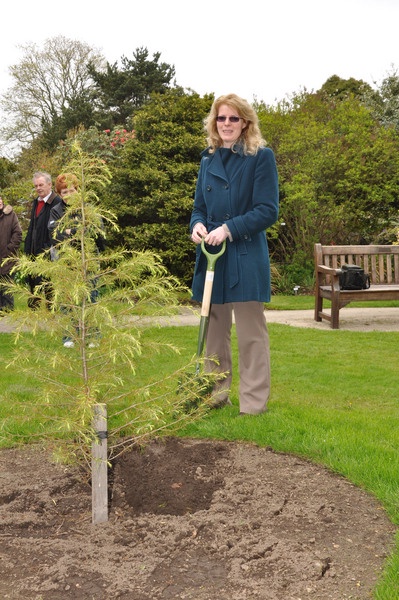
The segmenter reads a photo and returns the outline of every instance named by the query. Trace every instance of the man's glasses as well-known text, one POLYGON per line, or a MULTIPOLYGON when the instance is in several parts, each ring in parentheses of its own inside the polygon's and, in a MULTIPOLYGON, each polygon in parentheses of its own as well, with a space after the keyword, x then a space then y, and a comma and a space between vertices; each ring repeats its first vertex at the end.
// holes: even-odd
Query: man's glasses
POLYGON ((224 123, 227 119, 232 123, 238 123, 242 118, 243 117, 233 116, 228 117, 224 116, 217 116, 216 119, 217 122, 224 123))

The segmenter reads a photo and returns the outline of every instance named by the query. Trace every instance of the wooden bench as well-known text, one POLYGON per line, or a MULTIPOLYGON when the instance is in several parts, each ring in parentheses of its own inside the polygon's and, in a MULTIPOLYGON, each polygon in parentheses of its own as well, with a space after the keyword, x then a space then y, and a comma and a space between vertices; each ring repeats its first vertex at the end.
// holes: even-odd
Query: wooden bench
POLYGON ((352 301, 399 300, 399 246, 387 245, 359 245, 337 246, 326 246, 316 243, 314 248, 315 268, 315 312, 314 317, 315 321, 329 320, 332 329, 339 329, 339 310, 352 301), (340 267, 344 264, 352 264, 361 266, 370 278, 370 288, 362 290, 340 290, 339 281, 340 267), (331 300, 331 310, 327 313, 323 309, 323 299, 331 300))

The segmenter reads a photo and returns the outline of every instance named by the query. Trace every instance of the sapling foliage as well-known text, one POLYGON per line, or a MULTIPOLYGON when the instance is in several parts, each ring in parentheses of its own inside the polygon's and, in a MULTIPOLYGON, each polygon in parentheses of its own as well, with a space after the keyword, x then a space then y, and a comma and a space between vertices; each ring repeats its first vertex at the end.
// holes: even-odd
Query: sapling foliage
POLYGON ((183 410, 194 401, 197 406, 198 393, 209 388, 209 382, 216 375, 194 375, 194 359, 188 364, 182 364, 178 373, 168 373, 137 386, 137 374, 142 361, 180 350, 168 341, 150 341, 145 335, 146 327, 153 326, 153 318, 176 314, 179 298, 185 290, 174 276, 169 274, 158 256, 148 251, 129 251, 123 248, 99 252, 97 239, 106 238, 108 229, 116 227, 114 214, 99 201, 99 191, 111 199, 110 172, 102 159, 84 153, 79 145, 75 143, 72 161, 64 169, 78 178, 79 186, 68 198, 65 211, 54 232, 55 241, 52 249, 36 257, 21 255, 17 265, 18 283, 9 284, 18 307, 12 316, 15 326, 15 355, 9 367, 29 372, 40 385, 31 405, 26 407, 26 418, 38 417, 40 425, 34 433, 41 438, 58 440, 58 445, 80 459, 87 458, 94 435, 91 427, 94 405, 103 403, 107 404, 109 420, 108 430, 110 457, 133 444, 141 444, 152 436, 172 431, 187 420, 196 418, 202 412, 183 410), (29 309, 33 295, 23 282, 30 276, 41 276, 44 282, 35 290, 36 310, 29 309), (61 342, 67 337, 73 347, 65 348, 61 342), (190 382, 182 386, 181 381, 190 382))

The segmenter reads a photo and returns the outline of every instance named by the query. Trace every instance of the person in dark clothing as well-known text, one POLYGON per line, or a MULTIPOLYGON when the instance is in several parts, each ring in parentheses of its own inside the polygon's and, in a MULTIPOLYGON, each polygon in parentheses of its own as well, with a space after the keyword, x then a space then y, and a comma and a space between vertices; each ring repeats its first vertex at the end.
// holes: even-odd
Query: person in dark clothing
POLYGON ((56 193, 61 197, 62 202, 51 207, 48 225, 51 241, 51 259, 56 261, 57 255, 57 245, 61 243, 61 242, 74 236, 77 230, 73 228, 59 228, 59 222, 67 210, 68 204, 68 197, 78 190, 78 180, 76 176, 72 174, 60 174, 55 181, 55 185, 56 193))
MULTIPOLYGON (((57 194, 61 197, 62 201, 51 208, 48 226, 53 249, 52 256, 53 260, 56 255, 56 245, 69 238, 73 239, 73 237, 76 233, 76 230, 73 226, 73 222, 71 228, 59 229, 59 221, 63 216, 67 209, 68 203, 68 197, 78 190, 79 184, 77 177, 73 174, 69 173, 62 173, 56 178, 55 187, 57 194)), ((101 235, 95 235, 95 241, 98 253, 105 251, 105 238, 101 235)), ((78 224, 80 219, 78 214, 71 216, 74 221, 78 224)))
POLYGON ((231 331, 234 313, 239 353, 239 394, 240 414, 259 414, 266 411, 270 390, 270 357, 269 340, 263 304, 271 299, 271 273, 266 231, 278 219, 279 194, 277 169, 273 152, 262 137, 256 112, 248 102, 235 94, 227 94, 215 100, 205 121, 208 147, 202 154, 190 224, 192 240, 197 246, 196 261, 192 287, 194 300, 201 301, 207 270, 207 262, 200 245, 202 241, 211 246, 218 246, 227 240, 226 251, 216 265, 206 346, 206 357, 217 357, 219 363, 216 369, 227 374, 226 379, 214 387, 214 406, 230 405, 229 391, 232 379, 231 331))
POLYGON ((22 231, 17 216, 10 205, 4 205, 3 199, 0 196, 0 316, 5 311, 14 309, 14 300, 13 295, 6 290, 3 284, 8 282, 11 278, 10 272, 14 262, 4 260, 15 257, 22 240, 22 231))
MULTIPOLYGON (((48 226, 51 208, 56 205, 62 202, 61 198, 52 190, 52 180, 50 175, 45 172, 36 172, 33 177, 33 182, 37 195, 33 203, 30 221, 24 245, 24 252, 31 257, 37 256, 50 249, 51 245, 51 238, 48 226)), ((28 283, 33 296, 35 293, 35 289, 45 281, 42 277, 28 277, 28 283)), ((34 309, 38 306, 38 298, 33 297, 29 302, 29 306, 34 309)), ((51 296, 50 287, 49 285, 45 296, 50 300, 51 296)))
MULTIPOLYGON (((79 182, 76 176, 71 173, 62 173, 56 178, 55 185, 56 192, 62 198, 62 202, 55 205, 51 208, 48 226, 52 243, 50 252, 52 260, 57 260, 58 256, 58 247, 64 240, 69 240, 71 244, 77 244, 76 236, 81 220, 81 215, 73 210, 69 213, 68 227, 62 227, 61 220, 68 209, 68 200, 79 188, 79 182)), ((97 278, 93 277, 91 281, 92 287, 90 295, 90 302, 95 303, 98 299, 98 293, 97 278)), ((100 235, 96 235, 95 240, 97 252, 101 252, 105 250, 105 238, 100 235)), ((63 342, 64 347, 70 348, 74 347, 74 340, 68 335, 64 335, 63 342)), ((88 345, 92 347, 98 344, 92 340, 88 345)), ((96 339, 99 334, 97 330, 94 335, 96 339)), ((80 332, 77 326, 75 331, 80 332)), ((60 310, 66 310, 64 307, 60 310)))

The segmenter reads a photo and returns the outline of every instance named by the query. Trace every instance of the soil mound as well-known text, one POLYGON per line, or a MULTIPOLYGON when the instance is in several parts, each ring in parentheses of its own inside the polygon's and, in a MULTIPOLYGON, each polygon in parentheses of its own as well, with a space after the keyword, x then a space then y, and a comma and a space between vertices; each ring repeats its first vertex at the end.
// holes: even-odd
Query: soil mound
POLYGON ((168 438, 150 443, 144 450, 130 451, 118 459, 110 475, 110 517, 108 523, 93 526, 91 522, 91 485, 77 469, 53 464, 48 451, 37 448, 2 450, 0 454, 0 518, 1 564, 0 597, 21 600, 167 600, 171 599, 220 600, 336 600, 369 598, 387 555, 392 549, 395 529, 377 501, 347 481, 323 468, 293 456, 280 454, 248 444, 168 438))

